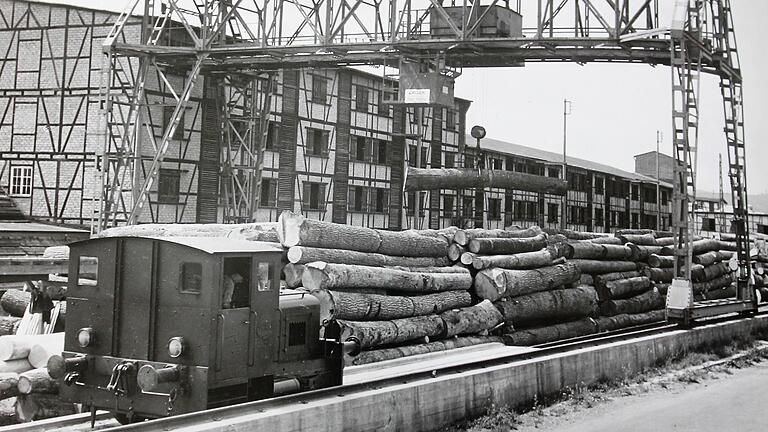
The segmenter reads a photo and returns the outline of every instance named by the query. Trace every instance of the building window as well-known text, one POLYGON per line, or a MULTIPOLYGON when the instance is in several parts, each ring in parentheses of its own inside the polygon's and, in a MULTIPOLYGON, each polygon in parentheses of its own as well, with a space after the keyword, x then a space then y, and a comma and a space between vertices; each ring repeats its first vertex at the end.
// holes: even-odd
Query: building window
POLYGON ((493 198, 489 198, 488 202, 489 210, 488 208, 489 216, 489 220, 501 220, 501 199, 493 198))
POLYGON ((465 155, 464 160, 464 168, 474 168, 475 166, 475 157, 471 155, 465 155))
POLYGON ((632 212, 634 213, 631 213, 631 227, 632 229, 636 229, 640 228, 639 225, 639 215, 640 214, 632 212))
MULTIPOLYGON (((169 126, 172 120, 172 116, 175 110, 176 106, 163 106, 163 135, 169 126)), ((185 124, 185 112, 182 110, 178 125, 175 130, 171 138, 173 140, 181 140, 183 139, 185 124)))
MULTIPOLYGON (((412 216, 415 214, 416 201, 417 197, 416 192, 411 192, 407 194, 407 215, 412 216)), ((421 208, 418 216, 424 216, 425 214, 424 204, 425 192, 419 192, 418 198, 421 203, 421 208)))
POLYGON ((265 207, 276 207, 277 187, 277 180, 270 178, 263 178, 261 186, 260 206, 265 207))
POLYGON ((323 210, 325 207, 326 186, 324 183, 304 182, 303 185, 303 208, 306 210, 323 210))
POLYGON ((595 177, 594 180, 594 193, 600 195, 604 194, 604 178, 599 177, 595 177))
POLYGON ((456 112, 450 109, 446 109, 446 129, 449 130, 456 130, 456 112))
POLYGON ((348 207, 349 211, 366 211, 367 199, 367 188, 360 186, 353 186, 349 188, 348 207))
POLYGON ((559 178, 560 176, 560 169, 558 168, 552 167, 548 167, 547 169, 547 173, 548 177, 555 178, 559 178))
POLYGON ((601 227, 604 225, 604 221, 603 216, 604 216, 604 212, 602 208, 595 208, 594 211, 594 223, 596 227, 601 227))
POLYGON ((446 195, 444 196, 443 197, 443 213, 444 217, 454 217, 454 196, 446 195))
POLYGON ((502 170, 503 168, 503 160, 498 158, 491 158, 491 168, 495 170, 502 170))
POLYGON ((704 218, 702 221, 702 228, 700 228, 704 231, 712 231, 712 232, 716 231, 716 223, 714 218, 704 218))
POLYGON ((186 262, 181 264, 181 278, 180 291, 183 293, 189 293, 198 294, 201 292, 202 278, 202 264, 195 262, 186 262))
POLYGON ((661 204, 665 206, 668 205, 668 193, 666 190, 662 190, 661 193, 661 204))
POLYGON ((375 141, 375 153, 377 156, 376 162, 380 164, 388 164, 388 145, 386 140, 379 139, 375 141))
POLYGON ((311 156, 328 157, 328 144, 329 132, 325 130, 307 127, 306 130, 306 153, 311 156))
POLYGON ((327 78, 313 74, 312 79, 312 96, 311 100, 315 103, 326 104, 327 102, 327 78))
POLYGON ((361 85, 356 85, 355 103, 356 101, 355 110, 363 112, 368 112, 369 108, 368 103, 369 105, 369 90, 361 85))
POLYGON ((385 189, 381 188, 375 188, 371 197, 372 199, 371 207, 374 212, 381 213, 386 213, 386 210, 389 204, 389 191, 385 189))
POLYGON ((768 225, 758 224, 757 225, 757 232, 761 234, 768 234, 768 225))
POLYGON ((639 185, 635 184, 632 184, 631 187, 631 200, 636 201, 640 200, 639 199, 639 185))
POLYGON ((181 172, 178 170, 170 169, 159 169, 158 186, 158 201, 161 203, 178 203, 179 199, 180 183, 180 176, 181 172))
POLYGON ((15 166, 11 168, 10 177, 10 195, 15 196, 22 196, 24 197, 31 196, 32 190, 33 166, 15 166))
POLYGON ((277 148, 279 136, 279 124, 275 122, 270 121, 268 125, 268 130, 266 143, 265 150, 271 150, 277 148))
POLYGON ((559 216, 559 205, 554 203, 549 203, 547 209, 548 209, 547 216, 547 222, 550 223, 554 223, 558 222, 559 216))
POLYGON ((377 114, 383 116, 389 116, 390 112, 390 108, 389 104, 385 101, 384 97, 385 93, 379 90, 378 95, 378 99, 377 114))
POLYGON ((445 157, 444 166, 446 168, 454 168, 455 166, 455 155, 452 153, 444 153, 445 157))
POLYGON ((353 160, 365 162, 369 159, 367 151, 367 139, 362 136, 355 136, 355 140, 354 144, 351 149, 350 158, 353 160))
POLYGON ((657 200, 656 197, 656 189, 649 188, 645 188, 643 189, 643 193, 644 201, 647 203, 656 204, 657 200))

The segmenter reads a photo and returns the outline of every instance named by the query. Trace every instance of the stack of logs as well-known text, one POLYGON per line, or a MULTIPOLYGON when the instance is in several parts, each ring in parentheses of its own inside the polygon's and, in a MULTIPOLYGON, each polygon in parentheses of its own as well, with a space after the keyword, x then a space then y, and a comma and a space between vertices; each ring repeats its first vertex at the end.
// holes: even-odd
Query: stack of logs
POLYGON ((288 263, 284 271, 287 285, 298 288, 300 279, 303 288, 320 300, 322 327, 333 324, 343 340, 356 345, 348 364, 361 364, 500 340, 487 337, 489 331, 501 324, 503 317, 490 301, 474 302, 470 291, 473 280, 469 270, 460 266, 450 266, 447 257, 448 246, 456 230, 387 231, 311 220, 286 211, 279 218, 279 234, 281 242, 287 249, 288 263))

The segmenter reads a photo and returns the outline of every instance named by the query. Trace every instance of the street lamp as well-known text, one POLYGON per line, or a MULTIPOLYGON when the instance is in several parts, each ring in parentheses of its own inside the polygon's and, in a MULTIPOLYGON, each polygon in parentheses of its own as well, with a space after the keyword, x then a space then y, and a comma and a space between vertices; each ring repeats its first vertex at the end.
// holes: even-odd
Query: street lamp
MULTIPOLYGON (((572 114, 572 102, 564 98, 563 111, 563 165, 562 163, 563 180, 567 182, 567 158, 566 154, 567 144, 567 116, 572 114)), ((560 225, 562 229, 566 228, 568 189, 567 187, 565 194, 562 199, 561 220, 560 225)))

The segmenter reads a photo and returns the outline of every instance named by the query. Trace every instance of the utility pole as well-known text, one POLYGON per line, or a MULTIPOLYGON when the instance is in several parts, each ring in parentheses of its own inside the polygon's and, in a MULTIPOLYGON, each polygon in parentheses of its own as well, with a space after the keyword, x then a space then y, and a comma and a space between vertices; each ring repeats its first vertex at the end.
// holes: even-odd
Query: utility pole
MULTIPOLYGON (((571 114, 572 110, 572 102, 564 98, 563 113, 563 153, 562 176, 563 180, 567 182, 567 158, 566 154, 567 148, 567 116, 571 114)), ((561 216, 560 225, 561 229, 565 229, 566 226, 568 195, 568 189, 562 199, 561 210, 561 216)))
POLYGON ((660 155, 659 150, 660 144, 663 139, 663 133, 657 129, 656 140, 656 189, 657 211, 657 224, 656 229, 661 231, 661 208, 662 204, 660 198, 660 168, 659 163, 660 155))

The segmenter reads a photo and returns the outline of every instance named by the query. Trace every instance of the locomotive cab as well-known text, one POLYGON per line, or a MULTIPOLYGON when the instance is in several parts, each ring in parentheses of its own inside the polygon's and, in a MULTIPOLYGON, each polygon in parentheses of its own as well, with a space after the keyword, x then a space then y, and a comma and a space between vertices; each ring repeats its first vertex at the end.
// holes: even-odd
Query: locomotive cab
POLYGON ((268 243, 216 238, 173 238, 111 237, 71 243, 64 352, 49 362, 51 376, 62 378, 60 394, 65 400, 82 403, 91 408, 109 410, 127 419, 160 417, 270 397, 281 391, 296 391, 340 384, 342 363, 339 355, 329 355, 319 337, 319 305, 314 297, 295 291, 280 292, 281 248, 268 243))

